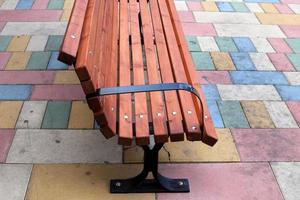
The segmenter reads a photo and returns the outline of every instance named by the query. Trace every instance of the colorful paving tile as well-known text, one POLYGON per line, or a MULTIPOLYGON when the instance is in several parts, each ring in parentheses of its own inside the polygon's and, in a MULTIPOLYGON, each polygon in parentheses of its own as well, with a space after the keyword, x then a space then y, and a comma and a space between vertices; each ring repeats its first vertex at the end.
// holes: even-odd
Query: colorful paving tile
POLYGON ((221 200, 236 199, 274 199, 297 200, 300 194, 299 187, 300 135, 300 6, 299 0, 174 0, 197 72, 197 76, 205 95, 214 125, 219 135, 219 142, 213 147, 209 147, 200 142, 182 142, 166 143, 160 153, 160 162, 171 162, 173 164, 160 166, 161 173, 171 176, 186 177, 190 178, 191 194, 173 194, 113 195, 109 194, 109 179, 132 176, 138 173, 141 166, 124 165, 120 163, 140 163, 142 159, 142 152, 140 148, 133 146, 123 148, 117 144, 117 138, 108 140, 103 137, 93 119, 93 115, 88 106, 78 78, 73 68, 58 61, 58 53, 73 5, 74 0, 0 0, 0 164, 0 199, 14 200, 25 199, 29 200, 40 199, 145 199, 150 200, 159 199, 188 199, 192 200, 205 199, 221 200), (106 165, 109 163, 119 163, 120 165, 106 165), (85 163, 104 163, 104 165, 85 163))

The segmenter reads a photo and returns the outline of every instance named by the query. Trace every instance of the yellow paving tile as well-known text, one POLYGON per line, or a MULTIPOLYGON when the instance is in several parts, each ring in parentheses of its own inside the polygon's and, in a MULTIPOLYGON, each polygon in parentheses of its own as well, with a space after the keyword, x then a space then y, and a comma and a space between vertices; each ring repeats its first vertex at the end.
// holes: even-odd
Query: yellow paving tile
POLYGON ((91 110, 89 108, 87 103, 83 101, 73 101, 70 115, 69 126, 67 127, 74 129, 80 129, 84 128, 86 129, 93 128, 94 120, 93 114, 91 110))
POLYGON ((74 1, 76 0, 65 0, 63 9, 66 10, 67 9, 71 10, 73 7, 74 1))
POLYGON ((0 128, 15 128, 15 125, 19 115, 21 107, 22 107, 22 102, 20 101, 0 101, 0 128))
POLYGON ((7 64, 5 69, 8 70, 24 70, 26 67, 31 55, 31 52, 14 52, 10 58, 7 64))
POLYGON ((219 70, 235 70, 235 68, 231 58, 229 54, 225 52, 211 52, 211 56, 215 65, 215 67, 219 70))
POLYGON ((275 128, 273 123, 262 101, 242 101, 241 103, 251 128, 275 128))
POLYGON ((64 9, 63 15, 61 17, 60 21, 68 21, 70 17, 71 13, 71 10, 69 9, 65 10, 64 9))
MULTIPOLYGON (((211 162, 234 161, 239 161, 240 159, 235 145, 229 129, 217 129, 219 136, 219 140, 214 147, 210 147, 206 145, 201 142, 192 142, 188 141, 178 142, 174 142, 166 143, 163 149, 161 149, 159 157, 160 162, 211 162), (170 153, 170 160, 169 157, 167 151, 170 153)), ((143 150, 139 147, 124 147, 124 162, 129 163, 141 162, 143 159, 143 150)))
POLYGON ((257 18, 258 18, 262 25, 263 24, 280 25, 300 25, 300 15, 290 14, 270 14, 260 13, 256 13, 257 18))
POLYGON ((203 7, 205 11, 218 12, 219 11, 217 6, 216 6, 215 2, 201 2, 203 7))
POLYGON ((67 70, 65 71, 58 71, 55 76, 54 83, 55 84, 80 84, 80 82, 75 71, 71 70, 67 70))
POLYGON ((260 4, 261 8, 266 12, 264 13, 280 13, 278 11, 273 4, 269 3, 262 3, 260 4))
POLYGON ((26 36, 22 35, 24 36, 17 36, 13 37, 13 38, 10 43, 8 47, 7 46, 7 51, 25 51, 26 48, 30 39, 30 36, 26 36))
POLYGON ((128 178, 136 175, 140 171, 142 166, 132 165, 116 165, 82 164, 74 164, 72 165, 35 165, 33 168, 32 174, 25 199, 28 200, 155 200, 155 194, 109 194, 109 183, 110 179, 119 179, 128 178))

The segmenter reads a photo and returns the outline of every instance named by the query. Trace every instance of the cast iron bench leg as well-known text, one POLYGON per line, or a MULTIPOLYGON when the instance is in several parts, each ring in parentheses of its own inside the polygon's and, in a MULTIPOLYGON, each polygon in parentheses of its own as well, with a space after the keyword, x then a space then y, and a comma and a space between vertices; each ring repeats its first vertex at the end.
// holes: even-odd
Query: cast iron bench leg
POLYGON ((111 180, 110 185, 110 193, 149 193, 160 192, 175 193, 188 192, 190 191, 189 187, 189 183, 187 179, 172 179, 165 177, 158 173, 158 155, 159 151, 163 146, 163 144, 157 144, 151 149, 147 146, 142 146, 144 151, 144 167, 141 173, 135 177, 129 179, 123 180, 111 180), (146 179, 150 171, 152 174, 154 179, 146 179))

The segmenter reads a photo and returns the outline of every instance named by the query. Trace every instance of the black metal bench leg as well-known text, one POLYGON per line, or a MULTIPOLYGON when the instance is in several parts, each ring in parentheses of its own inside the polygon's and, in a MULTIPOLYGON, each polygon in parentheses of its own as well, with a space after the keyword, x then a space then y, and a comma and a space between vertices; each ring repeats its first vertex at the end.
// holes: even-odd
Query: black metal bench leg
POLYGON ((172 179, 165 177, 158 173, 158 155, 159 151, 163 146, 163 144, 157 144, 150 150, 149 146, 142 146, 144 151, 144 167, 141 173, 135 177, 129 179, 121 180, 111 180, 110 185, 110 192, 113 193, 152 193, 156 192, 177 193, 188 192, 190 191, 189 187, 189 183, 187 179, 172 179), (151 173, 152 171, 153 179, 146 179, 150 171, 151 173))

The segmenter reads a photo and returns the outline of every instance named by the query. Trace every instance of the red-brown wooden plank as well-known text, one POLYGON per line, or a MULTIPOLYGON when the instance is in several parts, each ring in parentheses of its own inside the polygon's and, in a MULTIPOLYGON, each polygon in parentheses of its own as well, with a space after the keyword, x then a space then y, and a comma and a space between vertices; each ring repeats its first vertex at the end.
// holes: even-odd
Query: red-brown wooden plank
POLYGON ((63 62, 67 64, 74 64, 77 54, 82 30, 86 12, 88 4, 88 0, 76 0, 73 7, 71 14, 71 15, 67 28, 62 45, 60 50, 59 59, 63 62))
MULTIPOLYGON (((147 72, 149 84, 156 84, 161 83, 159 76, 159 70, 158 72, 159 67, 157 65, 155 52, 153 38, 153 30, 152 28, 150 14, 148 9, 148 5, 146 0, 139 0, 140 4, 140 10, 142 25, 142 31, 144 39, 144 45, 146 60, 147 68, 147 72)), ((163 143, 168 141, 168 131, 166 121, 167 123, 167 119, 165 111, 165 107, 163 99, 163 92, 150 92, 150 102, 154 132, 155 139, 156 143, 163 143)))
MULTIPOLYGON (((111 41, 111 48, 108 55, 107 54, 108 60, 106 65, 105 80, 105 87, 116 87, 117 85, 117 78, 118 56, 118 33, 119 35, 118 22, 119 15, 118 10, 118 0, 112 0, 113 6, 111 22, 112 22, 110 27, 111 31, 107 34, 109 34, 112 36, 111 41)), ((107 126, 104 126, 100 127, 102 132, 105 132, 107 136, 108 135, 112 136, 116 134, 116 124, 117 100, 116 95, 111 95, 103 97, 102 96, 103 102, 103 110, 105 117, 106 115, 107 122, 107 126)))
POLYGON ((197 106, 199 110, 197 111, 199 114, 200 118, 199 120, 201 124, 203 122, 202 121, 201 117, 204 116, 204 120, 203 125, 204 130, 202 140, 205 143, 212 146, 216 143, 218 138, 208 109, 208 106, 205 99, 204 94, 200 87, 200 84, 197 77, 196 76, 195 66, 194 65, 185 40, 184 35, 176 9, 173 0, 167 0, 168 7, 169 11, 171 14, 172 21, 176 35, 176 40, 178 44, 182 58, 183 58, 185 68, 187 72, 186 75, 187 73, 188 82, 194 86, 197 90, 201 96, 203 98, 201 98, 203 106, 203 115, 201 111, 201 106, 199 106, 199 101, 194 97, 194 101, 197 106))
MULTIPOLYGON (((173 74, 174 72, 176 82, 187 82, 187 79, 183 63, 178 46, 171 19, 165 0, 158 0, 159 7, 164 28, 164 31, 168 47, 169 55, 170 55, 173 69, 173 74)), ((184 120, 187 137, 188 140, 201 140, 201 129, 198 119, 191 93, 180 91, 179 94, 181 107, 184 120)))
MULTIPOLYGON (((158 60, 160 67, 161 75, 163 83, 170 83, 174 82, 173 74, 169 57, 166 43, 163 31, 163 29, 157 2, 156 0, 150 0, 150 6, 152 21, 155 37, 157 52, 158 60)), ((178 99, 177 92, 173 91, 166 91, 165 94, 165 99, 169 125, 170 131, 170 137, 171 141, 179 141, 184 140, 184 132, 182 122, 182 116, 178 99), (178 113, 175 115, 172 113, 178 113)))
MULTIPOLYGON (((144 85, 145 83, 143 60, 141 41, 140 33, 139 14, 139 5, 137 0, 129 0, 130 14, 130 20, 131 46, 132 61, 133 75, 133 81, 134 85, 144 85)), ((141 145, 146 145, 150 143, 149 134, 148 116, 147 105, 146 93, 134 93, 134 102, 135 122, 135 126, 136 144, 141 145)))
MULTIPOLYGON (((119 57, 120 55, 119 62, 120 63, 119 70, 119 86, 126 86, 131 85, 130 66, 129 38, 129 28, 128 5, 127 0, 120 0, 120 19, 119 21, 120 25, 119 57)), ((131 144, 133 138, 132 123, 132 113, 131 94, 123 94, 119 96, 119 144, 127 145, 131 144)))

